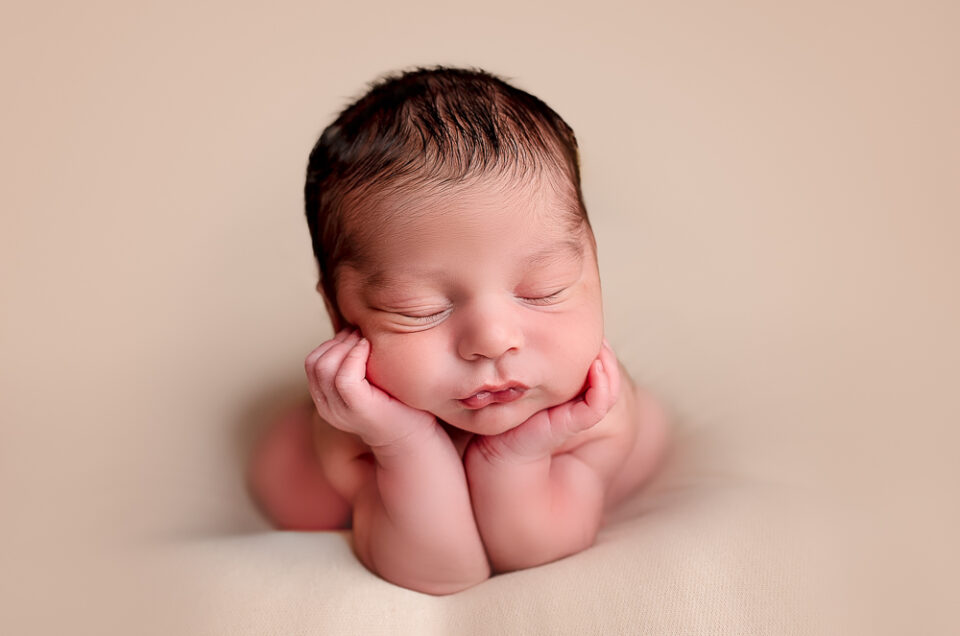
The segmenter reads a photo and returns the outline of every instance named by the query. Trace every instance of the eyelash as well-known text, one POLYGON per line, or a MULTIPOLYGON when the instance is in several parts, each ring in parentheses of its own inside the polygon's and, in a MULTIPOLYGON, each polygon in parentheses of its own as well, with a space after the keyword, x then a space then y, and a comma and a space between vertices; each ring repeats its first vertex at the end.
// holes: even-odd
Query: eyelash
POLYGON ((537 297, 521 297, 521 300, 537 305, 544 305, 549 304, 559 296, 565 289, 561 289, 551 294, 545 296, 537 297))
MULTIPOLYGON (((439 320, 451 310, 446 309, 430 315, 423 316, 404 314, 399 314, 405 318, 421 324, 428 324, 439 320)), ((522 301, 536 305, 545 305, 549 304, 557 298, 566 289, 562 289, 545 296, 535 297, 519 297, 522 301)))
POLYGON ((407 319, 411 320, 420 324, 428 324, 437 321, 450 310, 446 309, 439 312, 425 316, 419 316, 404 314, 399 314, 407 319))

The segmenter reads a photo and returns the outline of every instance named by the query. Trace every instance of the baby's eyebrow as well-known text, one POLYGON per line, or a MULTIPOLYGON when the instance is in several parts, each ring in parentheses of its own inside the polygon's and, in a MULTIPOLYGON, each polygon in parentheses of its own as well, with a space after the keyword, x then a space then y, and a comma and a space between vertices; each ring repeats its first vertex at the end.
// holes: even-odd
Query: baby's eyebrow
POLYGON ((373 290, 402 287, 410 285, 409 281, 405 281, 393 276, 388 272, 384 270, 379 270, 363 277, 362 282, 363 286, 373 290))
POLYGON ((584 249, 581 241, 570 238, 562 241, 557 245, 552 245, 536 252, 527 257, 524 262, 527 267, 562 262, 578 260, 582 258, 584 249))

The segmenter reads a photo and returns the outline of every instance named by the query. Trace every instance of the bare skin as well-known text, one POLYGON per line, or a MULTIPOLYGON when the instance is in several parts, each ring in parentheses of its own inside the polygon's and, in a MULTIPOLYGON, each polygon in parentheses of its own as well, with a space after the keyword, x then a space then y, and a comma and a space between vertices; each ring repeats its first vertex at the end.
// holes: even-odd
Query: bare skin
MULTIPOLYGON (((313 402, 292 409, 274 421, 261 439, 249 468, 250 488, 261 508, 278 528, 290 530, 334 530, 351 528, 352 504, 364 493, 370 494, 376 470, 371 451, 358 437, 341 432, 325 423, 318 415, 313 402)), ((602 504, 588 503, 592 513, 583 516, 572 504, 564 512, 582 518, 587 523, 581 546, 575 540, 564 550, 553 547, 558 553, 527 560, 521 549, 500 551, 490 571, 480 568, 473 577, 465 577, 447 589, 442 586, 420 585, 420 591, 437 594, 455 592, 485 579, 491 572, 511 570, 560 558, 567 551, 573 553, 592 543, 600 522, 596 509, 609 510, 644 484, 656 471, 668 443, 666 417, 659 403, 648 393, 636 388, 627 378, 618 402, 600 425, 612 432, 611 436, 582 433, 573 437, 564 445, 570 461, 579 461, 578 454, 615 468, 601 470, 607 477, 601 482, 605 493, 602 504), (628 440, 625 452, 620 440, 628 440), (608 465, 609 455, 615 455, 608 465)), ((458 455, 462 456, 476 438, 475 434, 443 427, 458 455)), ((474 460, 473 469, 476 473, 464 471, 476 483, 481 473, 494 473, 492 463, 474 460)), ((508 509, 498 510, 495 494, 489 493, 485 503, 494 503, 491 522, 506 517, 508 509)), ((359 541, 353 545, 359 556, 367 552, 359 541)), ((543 471, 542 459, 536 469, 543 471)), ((593 464, 588 458, 585 469, 593 464)))
POLYGON ((399 585, 431 594, 448 594, 470 587, 494 574, 539 565, 580 551, 593 544, 605 511, 643 484, 659 464, 666 442, 666 421, 655 400, 632 384, 603 338, 599 278, 590 234, 574 234, 556 217, 563 204, 550 188, 480 184, 446 197, 419 197, 420 213, 386 233, 391 239, 370 247, 366 269, 345 268, 338 280, 337 302, 346 325, 307 357, 305 365, 313 405, 282 417, 264 437, 251 465, 250 486, 265 513, 279 526, 294 529, 338 528, 352 522, 353 549, 368 569, 399 585))

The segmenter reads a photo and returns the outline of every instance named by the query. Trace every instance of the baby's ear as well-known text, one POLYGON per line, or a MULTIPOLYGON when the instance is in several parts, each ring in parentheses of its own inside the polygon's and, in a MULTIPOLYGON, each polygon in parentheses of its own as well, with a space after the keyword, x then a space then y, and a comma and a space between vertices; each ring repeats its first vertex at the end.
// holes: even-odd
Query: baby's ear
POLYGON ((323 299, 326 311, 331 321, 334 333, 338 332, 345 326, 345 322, 341 315, 329 298, 325 291, 321 280, 316 286, 316 289, 323 299))

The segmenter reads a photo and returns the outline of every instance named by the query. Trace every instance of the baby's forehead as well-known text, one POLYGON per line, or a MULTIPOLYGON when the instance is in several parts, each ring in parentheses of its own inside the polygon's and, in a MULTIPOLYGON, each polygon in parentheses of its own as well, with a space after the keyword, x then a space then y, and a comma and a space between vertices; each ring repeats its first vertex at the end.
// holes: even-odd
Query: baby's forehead
MULTIPOLYGON (((438 267, 438 261, 425 254, 419 254, 414 249, 402 260, 382 260, 376 258, 353 264, 351 267, 357 275, 357 281, 365 287, 376 288, 383 288, 401 285, 411 280, 426 278, 443 278, 447 271, 442 267, 438 267)), ((544 241, 528 244, 525 249, 512 251, 496 264, 518 273, 540 271, 567 266, 580 265, 589 248, 588 242, 571 236, 558 241, 544 241)), ((462 260, 471 260, 472 255, 462 254, 462 260)), ((456 260, 460 260, 459 255, 455 255, 456 260)))
POLYGON ((403 229, 412 225, 430 226, 458 224, 468 231, 472 227, 481 226, 506 211, 511 217, 542 233, 555 234, 558 239, 579 233, 584 218, 575 189, 560 176, 541 174, 524 178, 498 176, 476 177, 456 181, 414 180, 404 183, 367 188, 365 194, 356 199, 356 213, 351 215, 359 225, 391 227, 403 229))
POLYGON ((383 189, 355 201, 347 231, 351 257, 345 263, 351 271, 350 280, 376 287, 402 284, 404 280, 442 277, 442 269, 455 267, 465 261, 481 268, 516 271, 580 263, 585 253, 594 251, 589 226, 576 204, 578 200, 556 184, 541 178, 524 180, 483 179, 453 183, 432 183, 383 189))

